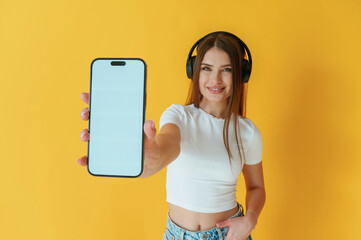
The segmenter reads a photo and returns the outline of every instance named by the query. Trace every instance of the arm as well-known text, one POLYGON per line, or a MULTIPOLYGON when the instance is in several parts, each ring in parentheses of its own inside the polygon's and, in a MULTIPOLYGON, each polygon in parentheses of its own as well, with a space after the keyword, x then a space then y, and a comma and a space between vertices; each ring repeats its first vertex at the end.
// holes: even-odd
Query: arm
POLYGON ((245 213, 246 215, 227 220, 216 224, 217 227, 224 227, 228 226, 229 230, 227 234, 227 239, 246 239, 250 235, 252 231, 255 227, 257 223, 258 217, 262 209, 265 202, 265 192, 264 188, 262 166, 262 162, 252 165, 243 165, 243 174, 245 179, 246 189, 246 210, 253 210, 245 213))
POLYGON ((177 158, 180 153, 180 145, 181 135, 180 130, 178 126, 172 123, 169 123, 164 125, 161 129, 159 134, 155 136, 154 140, 155 142, 155 147, 159 153, 159 157, 155 159, 149 159, 145 158, 145 162, 144 171, 139 178, 146 178, 151 176, 155 174, 161 170, 177 158))
POLYGON ((244 176, 246 188, 246 210, 254 210, 252 211, 246 212, 246 216, 249 216, 255 227, 259 216, 265 203, 265 192, 263 174, 262 162, 259 163, 252 165, 244 165, 242 172, 244 176))

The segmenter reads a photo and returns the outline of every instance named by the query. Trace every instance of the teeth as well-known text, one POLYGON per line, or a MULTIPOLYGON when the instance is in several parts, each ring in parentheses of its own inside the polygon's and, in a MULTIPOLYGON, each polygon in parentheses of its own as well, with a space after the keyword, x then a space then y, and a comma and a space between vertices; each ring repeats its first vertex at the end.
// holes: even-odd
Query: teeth
POLYGON ((209 89, 216 91, 221 89, 211 88, 209 89))

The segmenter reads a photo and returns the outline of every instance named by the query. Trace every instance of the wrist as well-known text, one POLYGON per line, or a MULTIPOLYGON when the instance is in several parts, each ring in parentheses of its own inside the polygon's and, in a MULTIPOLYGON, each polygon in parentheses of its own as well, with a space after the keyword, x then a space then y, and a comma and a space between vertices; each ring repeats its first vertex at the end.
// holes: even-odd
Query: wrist
POLYGON ((252 226, 253 226, 253 230, 254 229, 258 221, 258 215, 252 210, 250 209, 246 211, 246 218, 247 216, 250 221, 252 226))
POLYGON ((258 214, 254 211, 255 210, 249 209, 246 211, 246 215, 248 215, 248 213, 254 214, 258 220, 258 214))

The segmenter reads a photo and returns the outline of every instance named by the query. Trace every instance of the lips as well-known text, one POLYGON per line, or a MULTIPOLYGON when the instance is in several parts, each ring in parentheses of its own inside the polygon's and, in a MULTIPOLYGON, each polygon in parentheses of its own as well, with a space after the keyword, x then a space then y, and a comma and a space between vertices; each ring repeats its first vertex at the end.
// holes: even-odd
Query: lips
POLYGON ((220 93, 224 91, 224 88, 216 87, 207 87, 208 91, 209 91, 214 94, 216 94, 220 93), (217 90, 212 90, 214 89, 219 89, 217 90))

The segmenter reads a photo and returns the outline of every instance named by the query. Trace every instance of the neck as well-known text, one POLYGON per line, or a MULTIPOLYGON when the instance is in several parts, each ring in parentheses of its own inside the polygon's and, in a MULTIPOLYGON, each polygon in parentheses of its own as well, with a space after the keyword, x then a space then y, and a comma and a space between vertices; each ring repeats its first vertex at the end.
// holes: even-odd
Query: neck
POLYGON ((208 102, 204 101, 204 99, 202 99, 201 103, 200 101, 200 106, 204 111, 213 116, 217 118, 225 118, 227 106, 227 103, 225 102, 220 103, 208 102))

